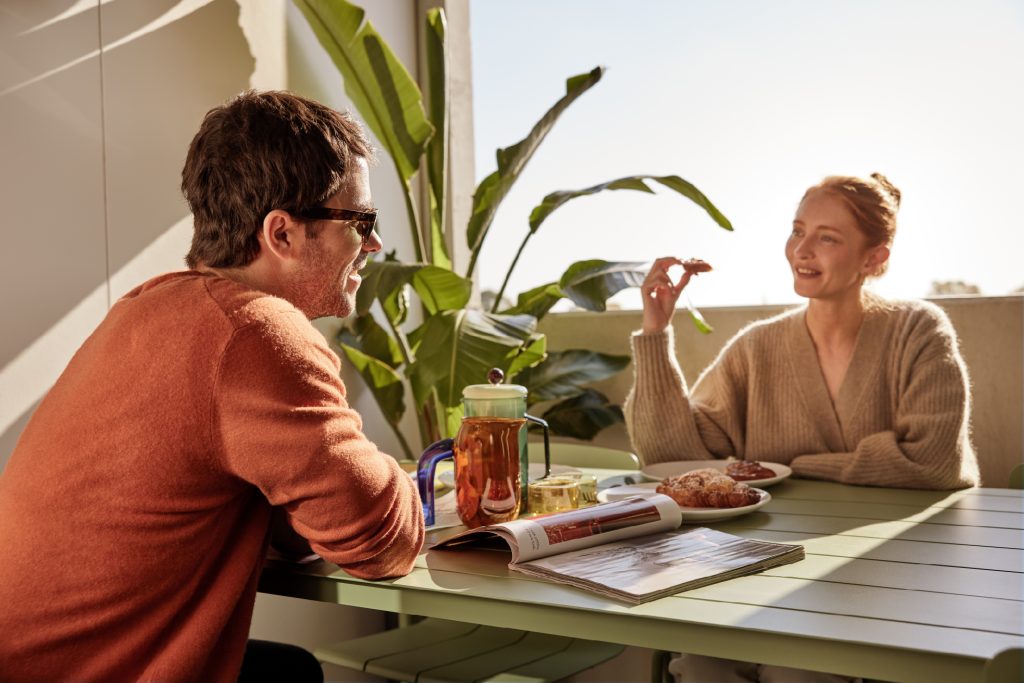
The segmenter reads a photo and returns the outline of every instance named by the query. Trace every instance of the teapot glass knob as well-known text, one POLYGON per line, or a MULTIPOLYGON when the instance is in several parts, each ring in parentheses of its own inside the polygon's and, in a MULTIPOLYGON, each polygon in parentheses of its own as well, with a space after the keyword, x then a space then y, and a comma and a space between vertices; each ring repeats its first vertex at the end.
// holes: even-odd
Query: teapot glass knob
POLYGON ((494 367, 488 373, 487 377, 488 381, 491 385, 496 385, 501 383, 504 379, 504 372, 499 368, 494 367))

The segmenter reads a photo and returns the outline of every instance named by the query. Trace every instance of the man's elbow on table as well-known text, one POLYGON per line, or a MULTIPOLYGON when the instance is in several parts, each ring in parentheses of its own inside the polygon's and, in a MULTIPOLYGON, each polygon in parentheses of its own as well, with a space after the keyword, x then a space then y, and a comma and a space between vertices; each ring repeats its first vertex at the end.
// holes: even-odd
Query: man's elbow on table
POLYGON ((410 572, 423 545, 425 535, 422 508, 418 494, 411 481, 403 476, 404 481, 395 489, 393 499, 367 512, 363 520, 364 524, 359 540, 354 543, 347 543, 342 547, 314 544, 314 549, 325 559, 334 563, 353 576, 369 580, 391 578, 405 575, 410 572))

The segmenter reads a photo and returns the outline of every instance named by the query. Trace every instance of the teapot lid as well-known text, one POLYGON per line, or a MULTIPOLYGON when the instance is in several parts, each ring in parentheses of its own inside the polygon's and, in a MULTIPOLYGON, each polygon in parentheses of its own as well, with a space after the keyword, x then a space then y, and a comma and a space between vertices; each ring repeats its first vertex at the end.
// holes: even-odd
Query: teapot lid
POLYGON ((525 398, 528 394, 526 387, 520 385, 504 384, 496 385, 484 384, 468 385, 462 391, 463 398, 470 399, 500 399, 525 398))
POLYGON ((525 386, 501 383, 504 378, 504 373, 498 368, 492 368, 488 373, 489 384, 478 384, 466 386, 463 390, 463 398, 488 400, 501 399, 525 398, 528 392, 525 386))

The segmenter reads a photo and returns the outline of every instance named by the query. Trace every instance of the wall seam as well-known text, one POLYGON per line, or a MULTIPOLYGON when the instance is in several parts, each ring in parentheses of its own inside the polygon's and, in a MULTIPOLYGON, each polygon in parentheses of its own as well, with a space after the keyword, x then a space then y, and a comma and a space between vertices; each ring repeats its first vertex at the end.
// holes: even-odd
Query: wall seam
POLYGON ((103 38, 102 0, 97 0, 97 32, 99 44, 99 79, 100 113, 101 167, 101 179, 103 190, 103 204, 106 288, 106 297, 107 309, 111 309, 112 297, 109 216, 109 197, 107 173, 107 143, 105 105, 104 63, 105 45, 103 38))

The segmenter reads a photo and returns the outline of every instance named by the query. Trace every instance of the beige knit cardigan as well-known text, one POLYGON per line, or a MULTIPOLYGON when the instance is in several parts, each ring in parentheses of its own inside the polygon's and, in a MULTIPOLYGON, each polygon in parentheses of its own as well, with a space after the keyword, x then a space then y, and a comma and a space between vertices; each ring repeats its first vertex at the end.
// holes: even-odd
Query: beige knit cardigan
POLYGON ((636 452, 645 463, 732 457, 789 464, 797 476, 854 484, 929 489, 959 488, 978 484, 978 468, 969 433, 970 387, 953 326, 940 308, 923 301, 877 302, 867 312, 859 332, 853 356, 835 404, 830 397, 805 320, 806 306, 746 326, 723 349, 689 392, 676 358, 671 326, 665 333, 632 335, 636 381, 625 405, 626 423, 636 452))

